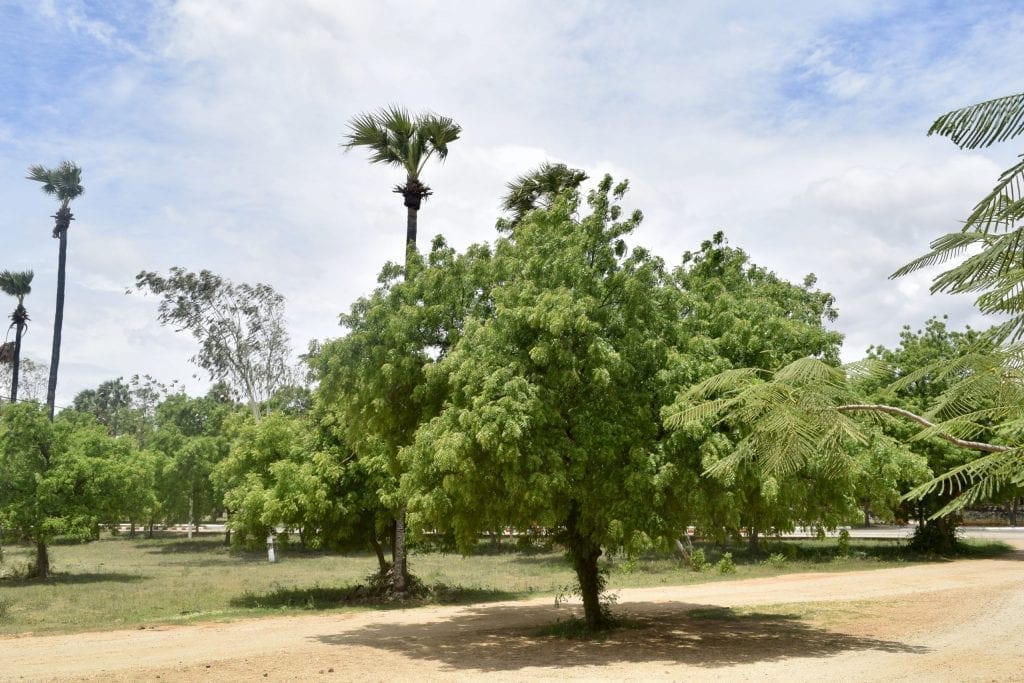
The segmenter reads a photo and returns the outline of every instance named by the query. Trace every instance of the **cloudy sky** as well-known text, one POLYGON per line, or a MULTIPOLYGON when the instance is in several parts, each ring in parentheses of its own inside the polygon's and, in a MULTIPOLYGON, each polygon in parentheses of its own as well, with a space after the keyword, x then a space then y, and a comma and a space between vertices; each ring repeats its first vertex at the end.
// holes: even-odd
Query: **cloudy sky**
POLYGON ((531 2, 390 2, 181 0, 177 2, 0 0, 0 268, 35 270, 25 355, 44 362, 49 357, 57 247, 50 234, 55 203, 24 177, 28 165, 71 159, 83 167, 86 193, 76 204, 69 239, 68 288, 58 405, 109 378, 146 373, 202 392, 206 378, 187 361, 196 348, 191 338, 156 324, 156 300, 125 292, 139 270, 209 269, 238 282, 268 282, 288 297, 287 315, 295 347, 339 334, 336 316, 373 287, 380 265, 403 256, 405 210, 391 191, 401 173, 339 150, 348 118, 391 102, 450 115, 465 129, 445 164, 431 166, 423 176, 435 192, 420 212, 421 245, 438 232, 458 247, 491 239, 504 183, 547 159, 632 181, 627 206, 643 209, 646 219, 635 238, 672 263, 718 229, 761 264, 794 281, 814 271, 822 288, 836 294, 845 360, 857 360, 871 343, 893 344, 903 323, 918 327, 931 315, 948 313, 953 325, 986 326, 967 299, 928 296, 929 274, 889 282, 888 273, 926 250, 930 239, 954 229, 1020 150, 1012 143, 980 152, 961 152, 949 140, 924 135, 937 114, 1022 89, 1024 6, 1014 2, 531 2))

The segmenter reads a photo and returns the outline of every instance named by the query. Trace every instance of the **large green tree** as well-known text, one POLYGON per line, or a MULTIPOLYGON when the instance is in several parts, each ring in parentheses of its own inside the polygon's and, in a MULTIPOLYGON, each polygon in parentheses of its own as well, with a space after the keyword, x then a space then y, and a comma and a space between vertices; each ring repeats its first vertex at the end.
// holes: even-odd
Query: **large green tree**
POLYGON ((59 243, 55 314, 47 396, 50 420, 54 417, 56 391, 61 345, 66 281, 67 235, 70 223, 74 218, 69 204, 84 193, 84 188, 81 182, 82 169, 71 161, 62 161, 56 168, 47 168, 41 165, 34 165, 29 168, 28 179, 41 183, 43 192, 56 198, 60 203, 60 207, 54 216, 55 224, 52 235, 59 243))
POLYGON ((11 381, 10 400, 13 403, 18 401, 18 395, 22 340, 29 318, 24 302, 26 296, 31 293, 31 285, 33 278, 33 271, 14 272, 6 270, 0 273, 0 291, 16 298, 18 304, 10 317, 12 322, 11 327, 15 328, 15 339, 11 363, 11 381))
POLYGON ((624 217, 617 203, 627 188, 605 177, 588 197, 589 215, 576 219, 576 200, 565 196, 549 210, 531 212, 507 238, 498 241, 491 267, 495 283, 491 311, 467 318, 458 339, 443 359, 426 370, 427 382, 446 387, 447 396, 438 415, 416 433, 414 445, 401 449, 400 459, 410 470, 401 483, 410 500, 411 527, 452 530, 462 551, 472 550, 479 531, 510 525, 523 529, 538 525, 556 531, 577 574, 587 625, 596 629, 608 622, 599 597, 604 581, 597 561, 607 549, 641 547, 672 532, 673 524, 659 513, 678 478, 658 447, 660 406, 668 396, 661 373, 667 361, 669 329, 678 315, 661 261, 640 248, 629 250, 625 240, 640 221, 639 211, 624 217))
POLYGON ((374 112, 361 113, 349 121, 346 142, 342 145, 347 151, 362 146, 369 150, 371 162, 394 166, 404 170, 406 177, 405 183, 394 186, 394 192, 402 195, 407 212, 406 248, 416 247, 418 212, 424 199, 433 193, 421 178, 421 173, 431 157, 435 156, 442 161, 448 156, 448 145, 459 138, 462 129, 452 118, 426 112, 413 115, 404 108, 393 105, 374 112))

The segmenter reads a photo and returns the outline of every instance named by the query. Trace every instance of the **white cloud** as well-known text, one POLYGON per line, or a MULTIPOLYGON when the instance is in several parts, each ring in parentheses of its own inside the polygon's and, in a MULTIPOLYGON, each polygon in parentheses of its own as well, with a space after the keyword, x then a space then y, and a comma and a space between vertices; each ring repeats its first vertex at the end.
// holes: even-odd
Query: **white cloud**
POLYGON ((446 164, 431 166, 424 179, 435 191, 420 215, 421 244, 440 231, 457 247, 491 238, 504 183, 546 159, 632 179, 629 202, 647 216, 636 238, 672 262, 719 228, 761 264, 795 280, 814 270, 822 288, 837 294, 848 358, 874 342, 892 343, 904 322, 919 326, 928 315, 948 310, 957 322, 975 319, 968 300, 927 296, 927 277, 888 282, 888 273, 926 249, 928 241, 956 226, 1012 157, 1012 148, 970 154, 923 135, 932 118, 946 109, 1004 93, 1016 77, 1014 37, 1024 25, 1024 13, 969 10, 947 22, 937 13, 845 3, 800 3, 785 7, 724 3, 678 7, 660 4, 488 2, 216 2, 185 0, 153 6, 142 27, 128 12, 103 17, 89 4, 41 6, 64 21, 51 29, 73 50, 81 42, 87 78, 49 83, 23 120, 0 109, 0 198, 17 230, 8 260, 36 268, 34 354, 46 356, 55 249, 46 227, 52 206, 21 180, 28 163, 71 157, 84 166, 87 194, 76 205, 69 270, 75 283, 64 333, 71 349, 61 384, 65 402, 76 391, 109 377, 137 372, 187 377, 191 342, 155 323, 155 302, 119 293, 140 269, 208 268, 236 281, 267 281, 287 296, 295 346, 339 333, 336 315, 373 287, 381 263, 401 258, 405 224, 401 199, 390 192, 401 172, 368 165, 359 151, 344 155, 338 147, 350 116, 392 102, 451 115, 465 127, 446 164))

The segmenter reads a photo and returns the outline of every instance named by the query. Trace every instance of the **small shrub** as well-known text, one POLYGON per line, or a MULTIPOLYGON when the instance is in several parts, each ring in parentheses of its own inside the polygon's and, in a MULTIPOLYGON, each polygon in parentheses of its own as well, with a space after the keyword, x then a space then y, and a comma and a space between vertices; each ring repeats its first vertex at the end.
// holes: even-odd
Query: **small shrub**
POLYGON ((716 568, 720 574, 730 574, 736 572, 736 566, 731 552, 728 552, 723 554, 720 560, 716 564, 716 568))
POLYGON ((837 547, 837 556, 846 558, 850 556, 850 535, 848 529, 841 529, 838 534, 837 547))
POLYGON ((690 559, 690 565, 693 570, 697 572, 703 571, 705 569, 709 566, 704 550, 700 548, 696 548, 691 554, 690 559))
POLYGON ((0 621, 8 619, 10 615, 11 608, 13 605, 13 601, 7 598, 0 598, 0 621))
POLYGON ((786 558, 782 553, 772 553, 764 562, 764 564, 773 568, 778 569, 782 568, 785 564, 786 558))

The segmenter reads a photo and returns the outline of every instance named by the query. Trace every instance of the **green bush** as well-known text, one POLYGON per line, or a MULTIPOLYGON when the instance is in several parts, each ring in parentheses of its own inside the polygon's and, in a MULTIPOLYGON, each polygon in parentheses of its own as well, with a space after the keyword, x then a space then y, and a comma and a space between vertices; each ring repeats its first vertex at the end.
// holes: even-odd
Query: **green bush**
POLYGON ((731 552, 728 552, 723 554, 721 558, 715 566, 720 574, 730 574, 736 572, 736 566, 731 552))
POLYGON ((709 566, 704 550, 699 548, 692 551, 690 558, 690 565, 693 570, 697 572, 703 571, 705 569, 709 566))
POLYGON ((837 555, 840 557, 849 557, 850 553, 850 536, 849 531, 845 529, 841 529, 838 534, 837 549, 837 555))
POLYGON ((778 569, 782 568, 785 564, 786 558, 782 553, 772 553, 764 562, 765 565, 778 569))

